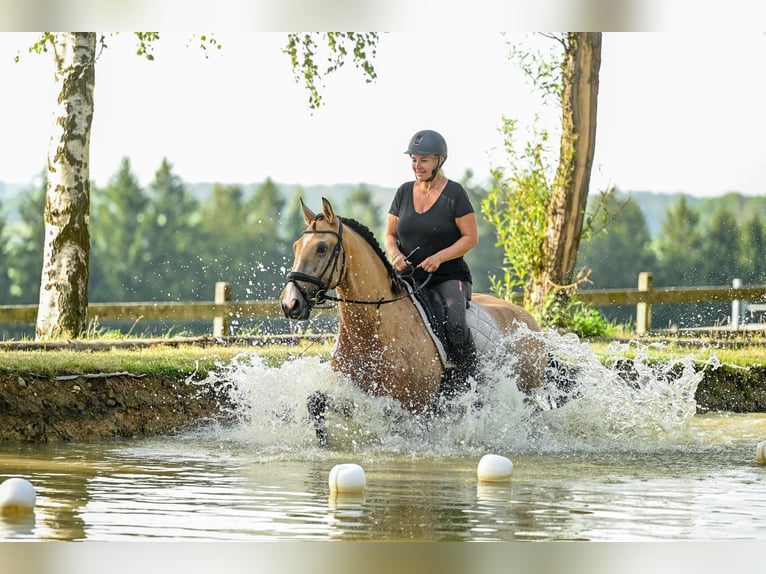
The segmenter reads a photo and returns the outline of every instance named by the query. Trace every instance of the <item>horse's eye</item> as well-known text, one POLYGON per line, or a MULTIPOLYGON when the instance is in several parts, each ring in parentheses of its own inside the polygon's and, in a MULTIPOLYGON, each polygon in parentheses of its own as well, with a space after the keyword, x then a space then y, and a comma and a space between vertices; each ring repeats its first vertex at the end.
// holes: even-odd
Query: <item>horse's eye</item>
POLYGON ((317 245, 317 254, 319 255, 323 255, 328 251, 328 247, 326 243, 321 243, 317 245))

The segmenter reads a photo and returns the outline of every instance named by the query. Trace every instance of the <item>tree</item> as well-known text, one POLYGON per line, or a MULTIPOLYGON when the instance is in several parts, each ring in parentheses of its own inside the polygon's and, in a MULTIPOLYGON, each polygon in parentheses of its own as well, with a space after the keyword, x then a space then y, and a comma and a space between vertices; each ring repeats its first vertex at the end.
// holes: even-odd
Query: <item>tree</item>
MULTIPOLYGON (((608 222, 603 231, 591 234, 582 241, 578 253, 577 267, 589 269, 588 279, 593 288, 604 289, 635 288, 639 271, 653 271, 656 266, 656 259, 651 244, 651 236, 643 213, 635 201, 629 199, 625 201, 619 195, 612 193, 605 197, 604 209, 607 213, 608 222)), ((629 323, 635 315, 635 306, 611 306, 600 310, 611 321, 622 323, 629 323)))
POLYGON ((20 218, 23 223, 18 233, 9 244, 10 253, 8 273, 10 280, 10 296, 13 304, 29 304, 39 298, 40 279, 43 257, 44 225, 43 215, 47 185, 46 169, 41 174, 39 186, 29 190, 19 208, 20 218))
POLYGON ((601 33, 568 33, 563 43, 565 52, 562 74, 561 101, 562 115, 562 128, 558 169, 552 187, 544 245, 546 257, 542 281, 536 285, 537 291, 532 297, 533 301, 542 302, 550 289, 554 288, 558 296, 566 296, 572 281, 582 230, 590 184, 590 177, 595 147, 598 90, 601 55, 601 33))
POLYGON ((601 53, 601 33, 568 33, 560 36, 547 35, 557 41, 564 50, 561 59, 554 62, 514 48, 512 54, 545 98, 553 97, 561 107, 561 129, 557 168, 550 181, 544 155, 547 132, 538 129, 523 153, 513 150, 514 120, 503 118, 503 130, 506 136, 506 151, 511 150, 510 157, 524 158, 524 165, 513 165, 509 176, 502 170, 492 172, 498 193, 492 194, 482 211, 491 217, 505 250, 508 265, 503 295, 508 297, 512 287, 524 287, 526 304, 540 311, 547 305, 550 293, 556 297, 558 307, 565 306, 577 282, 573 279, 578 248, 583 233, 595 141, 597 102, 601 53), (521 237, 520 233, 532 233, 527 238, 521 237), (525 228, 509 230, 508 225, 525 228))
POLYGON ((10 299, 10 274, 9 276, 10 267, 8 263, 10 260, 10 248, 8 240, 5 234, 6 221, 2 215, 2 202, 0 202, 0 304, 6 304, 10 299))
POLYGON ((741 225, 741 248, 739 254, 739 265, 741 278, 745 284, 755 284, 760 285, 766 283, 766 262, 763 255, 766 250, 766 231, 762 217, 757 212, 741 225))
POLYGON ((285 209, 285 203, 274 181, 268 177, 255 191, 245 204, 246 221, 252 238, 244 259, 252 287, 251 292, 260 297, 275 297, 279 292, 284 276, 282 269, 291 251, 289 246, 296 237, 287 237, 282 226, 285 209))
POLYGON ((655 256, 651 246, 651 238, 644 214, 636 202, 630 199, 624 201, 618 194, 611 194, 605 199, 604 207, 611 214, 609 223, 602 232, 593 234, 582 242, 578 254, 577 266, 589 269, 589 280, 593 287, 598 289, 635 288, 638 272, 655 270, 656 263, 655 256))
POLYGON ((110 180, 105 188, 93 194, 92 240, 91 244, 92 255, 89 292, 92 300, 99 301, 123 301, 138 300, 132 284, 140 263, 142 248, 142 238, 136 231, 146 216, 148 199, 132 171, 129 159, 124 157, 117 172, 110 180))
MULTIPOLYGON (((479 244, 465 256, 472 273, 474 292, 488 292, 491 288, 490 277, 496 275, 503 267, 503 251, 498 246, 497 230, 485 217, 478 217, 479 244)), ((465 189, 475 209, 480 210, 484 200, 488 195, 488 191, 472 182, 474 173, 468 169, 461 179, 461 183, 465 189)))
POLYGON ((198 203, 188 191, 184 183, 172 170, 172 164, 165 158, 156 172, 154 179, 148 187, 147 194, 149 198, 144 218, 136 228, 136 233, 140 239, 140 255, 137 262, 136 278, 144 283, 143 290, 153 299, 182 300, 192 298, 200 287, 203 265, 200 255, 202 250, 201 221, 198 203))
MULTIPOLYGON (((59 90, 49 157, 49 187, 46 195, 45 214, 45 244, 36 332, 38 340, 78 336, 85 330, 87 318, 90 240, 89 216, 90 200, 89 162, 90 129, 94 111, 93 101, 97 37, 96 33, 46 33, 30 50, 40 52, 52 49, 56 65, 55 77, 59 90)), ((350 48, 355 65, 363 70, 369 82, 375 79, 375 73, 368 51, 374 56, 378 34, 326 33, 321 36, 330 50, 325 70, 320 69, 315 60, 317 43, 315 34, 289 34, 286 51, 290 56, 297 78, 302 78, 310 95, 309 104, 312 109, 321 105, 321 95, 317 83, 344 64, 350 48)), ((138 54, 153 61, 152 44, 160 38, 156 32, 137 32, 138 54)), ((214 38, 202 35, 199 44, 205 50, 212 45, 220 48, 214 38)), ((101 47, 105 46, 104 36, 100 36, 101 47)))
MULTIPOLYGON (((662 225, 660 234, 655 243, 655 250, 658 261, 658 267, 654 282, 654 286, 689 286, 703 284, 703 273, 701 259, 705 257, 702 251, 702 235, 699 228, 699 214, 688 203, 685 196, 681 196, 677 203, 668 210, 662 225)), ((694 326, 700 324, 700 314, 709 311, 709 305, 681 304, 673 306, 659 305, 653 307, 652 311, 654 324, 668 326, 674 324, 681 327, 694 326)))
POLYGON ((655 277, 655 284, 659 286, 688 286, 698 284, 702 274, 697 261, 701 253, 702 237, 698 226, 699 216, 697 212, 689 206, 685 196, 681 196, 677 203, 668 210, 655 246, 659 265, 658 272, 655 277))
POLYGON ((343 203, 342 210, 345 216, 356 220, 368 227, 377 237, 382 237, 384 229, 379 207, 374 201, 369 189, 366 186, 362 185, 346 196, 343 203))
POLYGON ((55 111, 48 160, 48 182, 45 206, 45 239, 40 294, 35 332, 38 340, 79 336, 86 327, 88 299, 88 265, 90 234, 89 223, 90 193, 89 160, 90 131, 93 113, 96 37, 95 33, 58 33, 47 35, 45 41, 50 43, 54 53, 56 82, 59 94, 55 111))
POLYGON ((734 277, 739 277, 740 241, 739 227, 733 214, 727 208, 719 207, 714 212, 711 219, 709 228, 702 239, 702 253, 706 255, 701 258, 700 264, 702 280, 709 285, 730 285, 734 277))
POLYGON ((305 195, 305 190, 299 186, 293 194, 291 199, 287 202, 286 213, 283 222, 284 235, 290 244, 299 238, 306 228, 306 226, 300 202, 305 195))

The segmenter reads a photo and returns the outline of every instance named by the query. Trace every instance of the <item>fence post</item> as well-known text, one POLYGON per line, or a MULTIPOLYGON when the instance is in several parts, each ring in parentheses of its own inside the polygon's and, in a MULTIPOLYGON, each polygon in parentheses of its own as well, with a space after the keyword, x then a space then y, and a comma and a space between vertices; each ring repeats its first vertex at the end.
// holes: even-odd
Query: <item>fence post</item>
MULTIPOLYGON (((731 322, 730 327, 732 331, 738 331, 739 327, 741 312, 741 301, 738 299, 732 299, 731 318, 731 322)), ((732 286, 735 290, 742 286, 741 279, 735 277, 732 281, 732 286)))
MULTIPOLYGON (((228 314, 219 315, 214 317, 213 330, 213 337, 223 337, 229 335, 230 323, 228 314)), ((227 282, 216 282, 215 287, 215 296, 214 301, 216 304, 227 303, 231 301, 231 285, 227 282)))
MULTIPOLYGON (((645 335, 651 330, 651 304, 644 302, 639 302, 636 306, 636 335, 641 336, 645 335)), ((653 279, 651 272, 640 272, 638 276, 638 291, 649 292, 652 288, 653 279)))

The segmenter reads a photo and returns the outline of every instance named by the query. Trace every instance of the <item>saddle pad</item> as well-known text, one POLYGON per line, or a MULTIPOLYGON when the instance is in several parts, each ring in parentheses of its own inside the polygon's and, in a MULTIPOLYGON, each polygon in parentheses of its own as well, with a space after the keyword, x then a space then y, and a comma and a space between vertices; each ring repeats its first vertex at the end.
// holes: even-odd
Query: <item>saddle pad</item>
POLYGON ((418 298, 414 292, 412 287, 406 280, 404 283, 407 287, 411 299, 422 318, 426 326, 430 336, 435 344, 443 367, 445 368, 453 366, 448 362, 445 349, 441 341, 432 328, 429 317, 418 298))
POLYGON ((482 354, 486 352, 492 344, 498 340, 500 336, 500 329, 490 314, 483 308, 475 304, 469 304, 466 313, 466 322, 472 334, 477 353, 482 354))

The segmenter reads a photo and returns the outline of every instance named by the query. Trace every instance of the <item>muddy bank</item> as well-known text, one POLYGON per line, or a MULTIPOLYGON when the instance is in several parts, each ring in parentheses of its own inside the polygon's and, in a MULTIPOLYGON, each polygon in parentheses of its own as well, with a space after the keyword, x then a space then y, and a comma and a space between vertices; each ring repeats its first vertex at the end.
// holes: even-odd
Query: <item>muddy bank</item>
POLYGON ((0 378, 0 442, 36 442, 41 443, 74 440, 88 440, 121 437, 144 437, 179 433, 214 420, 225 420, 229 403, 223 389, 165 377, 143 376, 124 373, 62 376, 58 378, 43 377, 30 374, 1 373, 0 378))
POLYGON ((754 365, 746 368, 724 365, 714 369, 708 366, 704 371, 704 377, 697 389, 695 397, 698 404, 698 411, 726 411, 742 413, 753 412, 766 412, 766 367, 761 365, 754 365))
MULTIPOLYGON (((225 423, 230 421, 231 405, 224 385, 212 386, 166 376, 146 376, 124 373, 46 377, 32 374, 0 373, 0 442, 47 442, 170 435, 190 430, 213 421, 225 423)), ((766 412, 766 367, 756 366, 745 368, 723 366, 716 369, 705 368, 704 377, 697 390, 696 397, 699 411, 766 412)))

